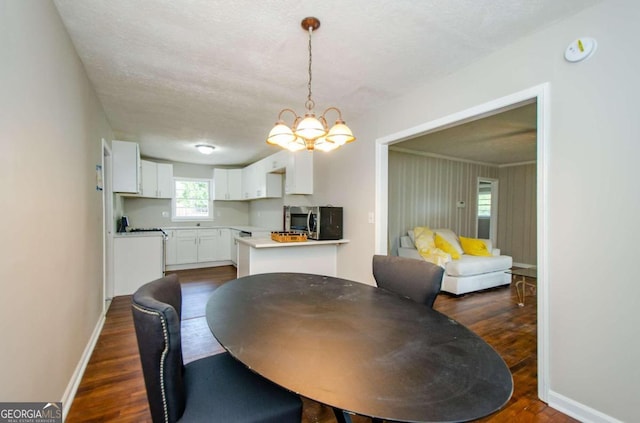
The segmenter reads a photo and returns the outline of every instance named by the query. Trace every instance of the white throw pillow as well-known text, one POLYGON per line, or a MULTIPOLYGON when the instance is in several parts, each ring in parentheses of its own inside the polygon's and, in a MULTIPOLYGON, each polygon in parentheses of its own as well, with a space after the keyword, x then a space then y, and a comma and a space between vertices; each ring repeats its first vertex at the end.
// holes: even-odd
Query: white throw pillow
POLYGON ((491 253, 493 249, 492 246, 492 241, 489 239, 481 239, 484 243, 486 246, 488 251, 491 253))

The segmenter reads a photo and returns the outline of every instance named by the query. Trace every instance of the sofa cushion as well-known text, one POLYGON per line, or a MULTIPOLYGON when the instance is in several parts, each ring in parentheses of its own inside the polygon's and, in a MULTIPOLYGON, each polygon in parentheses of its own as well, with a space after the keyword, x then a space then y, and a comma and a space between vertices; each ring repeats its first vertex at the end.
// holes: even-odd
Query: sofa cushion
POLYGON ((455 260, 447 263, 445 269, 446 275, 453 276, 469 276, 493 272, 500 271, 507 271, 512 265, 512 257, 508 256, 494 256, 488 257, 472 256, 464 254, 459 260, 455 260))
POLYGON ((463 254, 463 250, 456 235, 452 230, 448 229, 434 229, 433 231, 438 235, 439 235, 445 240, 461 255, 463 254))
POLYGON ((415 248, 415 246, 413 242, 410 237, 406 236, 402 236, 401 238, 400 236, 400 247, 403 248, 415 248))
POLYGON ((464 237, 460 237, 460 242, 462 246, 464 253, 474 256, 483 256, 487 257, 492 255, 486 244, 483 240, 479 239, 470 238, 464 237))

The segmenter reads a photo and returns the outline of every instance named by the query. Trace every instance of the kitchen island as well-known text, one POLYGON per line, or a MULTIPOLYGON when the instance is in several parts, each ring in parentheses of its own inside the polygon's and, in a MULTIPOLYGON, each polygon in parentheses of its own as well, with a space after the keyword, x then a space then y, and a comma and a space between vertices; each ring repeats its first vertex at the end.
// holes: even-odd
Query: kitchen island
POLYGON ((350 241, 346 239, 323 241, 308 240, 304 242, 278 242, 268 238, 238 238, 237 276, 241 277, 256 274, 276 272, 286 272, 309 273, 331 276, 337 276, 337 250, 340 245, 350 241))

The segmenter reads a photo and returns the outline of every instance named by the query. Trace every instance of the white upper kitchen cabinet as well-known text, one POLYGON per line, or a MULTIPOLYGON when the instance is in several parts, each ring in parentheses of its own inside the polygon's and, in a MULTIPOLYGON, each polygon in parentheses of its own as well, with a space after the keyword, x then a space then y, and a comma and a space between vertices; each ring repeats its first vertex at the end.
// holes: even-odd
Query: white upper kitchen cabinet
POLYGON ((252 164, 242 169, 242 183, 243 199, 248 200, 264 198, 278 198, 282 197, 282 174, 268 173, 271 169, 271 164, 269 157, 252 164))
POLYGON ((257 171, 257 167, 255 163, 251 165, 247 166, 242 169, 242 199, 247 200, 255 198, 255 194, 257 189, 257 179, 256 175, 257 171))
POLYGON ((172 198, 173 192, 173 164, 157 163, 145 160, 141 160, 141 169, 142 177, 141 183, 142 187, 141 192, 141 197, 158 198, 172 198))
POLYGON ((314 153, 304 150, 305 151, 292 152, 288 152, 288 160, 286 165, 285 186, 285 194, 313 194, 313 180, 314 172, 313 161, 314 153))
POLYGON ((283 170, 287 167, 289 159, 290 152, 286 150, 283 150, 279 152, 271 155, 265 159, 266 164, 265 168, 267 172, 271 172, 279 170, 283 170))
POLYGON ((127 193, 136 194, 140 193, 141 189, 140 154, 139 147, 137 143, 113 140, 111 145, 112 155, 112 164, 113 168, 112 177, 112 183, 113 191, 117 193, 127 193))
POLYGON ((214 169, 214 182, 215 190, 214 200, 238 201, 243 199, 242 182, 243 169, 214 169))
POLYGON ((173 165, 166 163, 157 163, 157 184, 158 194, 157 198, 164 198, 171 199, 173 196, 174 187, 173 174, 173 165))

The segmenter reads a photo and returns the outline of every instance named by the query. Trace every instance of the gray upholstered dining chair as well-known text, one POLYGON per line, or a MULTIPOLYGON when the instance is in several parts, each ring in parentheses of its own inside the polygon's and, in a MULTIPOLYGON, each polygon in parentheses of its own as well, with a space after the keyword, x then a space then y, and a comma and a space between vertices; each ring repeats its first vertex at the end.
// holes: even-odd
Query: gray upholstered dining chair
POLYGON ((194 422, 221 422, 300 423, 302 411, 302 401, 298 396, 283 389, 248 369, 227 352, 200 359, 184 366, 181 348, 181 287, 175 274, 148 283, 137 290, 132 298, 132 310, 142 367, 153 423, 194 422))
POLYGON ((432 308, 436 298, 440 291, 444 270, 443 268, 432 263, 426 261, 396 256, 390 256, 374 255, 373 260, 373 274, 378 287, 397 293, 432 308))

